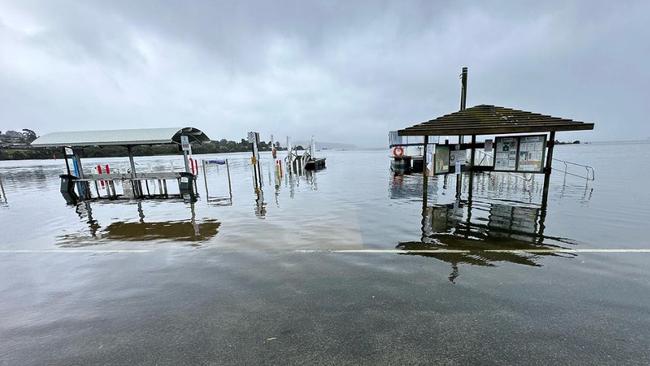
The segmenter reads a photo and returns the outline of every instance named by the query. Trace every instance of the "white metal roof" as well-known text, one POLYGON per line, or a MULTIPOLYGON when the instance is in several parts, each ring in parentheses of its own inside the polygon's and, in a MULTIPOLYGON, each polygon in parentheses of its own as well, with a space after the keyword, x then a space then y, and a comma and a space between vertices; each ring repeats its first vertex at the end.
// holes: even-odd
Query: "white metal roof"
POLYGON ((199 143, 211 141, 201 130, 191 127, 177 128, 158 128, 136 129, 108 130, 64 132, 59 132, 47 134, 37 139, 30 145, 44 147, 58 147, 67 146, 71 147, 94 146, 105 146, 112 145, 127 146, 161 144, 180 144, 180 136, 185 135, 189 137, 190 142, 197 142, 199 143))

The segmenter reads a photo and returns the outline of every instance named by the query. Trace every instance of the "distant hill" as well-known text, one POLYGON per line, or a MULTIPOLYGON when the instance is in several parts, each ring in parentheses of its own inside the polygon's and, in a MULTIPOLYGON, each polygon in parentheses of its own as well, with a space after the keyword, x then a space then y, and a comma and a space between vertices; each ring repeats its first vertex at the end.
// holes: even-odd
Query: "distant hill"
MULTIPOLYGON (((339 143, 327 142, 323 142, 316 140, 315 143, 317 149, 324 150, 352 150, 357 149, 357 146, 352 144, 339 143)), ((296 141, 291 143, 295 146, 300 145, 308 149, 310 142, 308 141, 296 141)))

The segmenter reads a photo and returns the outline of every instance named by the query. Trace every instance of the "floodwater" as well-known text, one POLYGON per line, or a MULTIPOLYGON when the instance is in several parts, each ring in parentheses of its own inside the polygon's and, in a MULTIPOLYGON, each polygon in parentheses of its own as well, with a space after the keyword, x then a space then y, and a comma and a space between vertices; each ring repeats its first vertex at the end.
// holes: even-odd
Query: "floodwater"
MULTIPOLYGON (((143 364, 549 364, 650 364, 650 241, 646 232, 650 217, 647 163, 650 159, 650 144, 557 146, 554 157, 594 166, 595 182, 554 171, 547 207, 541 207, 542 176, 476 174, 470 201, 465 177, 463 199, 456 203, 454 176, 430 178, 427 209, 422 208, 422 176, 393 177, 387 151, 320 152, 327 157, 327 169, 310 175, 277 180, 270 173, 271 157, 263 155, 264 184, 262 197, 255 195, 248 154, 196 156, 200 158, 229 158, 232 180, 233 200, 206 200, 203 175, 199 177, 200 200, 193 205, 177 200, 109 201, 67 206, 58 191, 64 161, 0 162, 0 174, 7 196, 0 204, 0 365, 143 364)), ((228 196, 226 172, 222 166, 207 169, 210 196, 228 196)), ((179 157, 136 158, 140 172, 182 165, 179 157)), ((126 170, 126 159, 88 159, 84 166, 110 163, 113 170, 126 170)), ((569 172, 584 175, 582 168, 572 167, 569 172)))

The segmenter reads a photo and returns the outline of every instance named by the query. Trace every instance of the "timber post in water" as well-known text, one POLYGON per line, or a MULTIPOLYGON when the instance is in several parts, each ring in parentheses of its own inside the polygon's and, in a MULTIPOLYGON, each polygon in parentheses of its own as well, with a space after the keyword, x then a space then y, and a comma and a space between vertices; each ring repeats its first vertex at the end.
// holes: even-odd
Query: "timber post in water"
MULTIPOLYGON (((461 74, 461 90, 460 107, 460 111, 464 111, 466 108, 467 86, 468 68, 463 66, 461 74)), ((457 179, 456 182, 456 199, 460 199, 461 195, 462 187, 462 172, 458 171, 460 172, 456 172, 457 179)), ((463 135, 458 135, 459 145, 457 145, 457 150, 459 150, 461 145, 464 141, 463 135)))

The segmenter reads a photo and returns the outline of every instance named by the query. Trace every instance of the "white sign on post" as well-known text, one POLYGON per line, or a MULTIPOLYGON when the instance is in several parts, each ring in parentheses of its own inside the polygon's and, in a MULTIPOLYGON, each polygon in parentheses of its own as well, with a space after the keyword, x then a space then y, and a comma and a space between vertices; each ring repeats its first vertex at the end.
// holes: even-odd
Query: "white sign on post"
POLYGON ((466 150, 454 150, 450 151, 450 165, 455 165, 456 163, 465 164, 466 164, 467 160, 467 155, 466 150))
POLYGON ((180 141, 181 139, 181 144, 182 150, 186 152, 191 153, 191 145, 189 141, 189 137, 184 135, 182 135, 180 141))
POLYGON ((256 132, 248 132, 247 138, 249 143, 255 143, 256 141, 256 132))
POLYGON ((492 139, 486 139, 485 141, 484 148, 484 152, 488 153, 492 152, 493 147, 493 143, 492 139))

